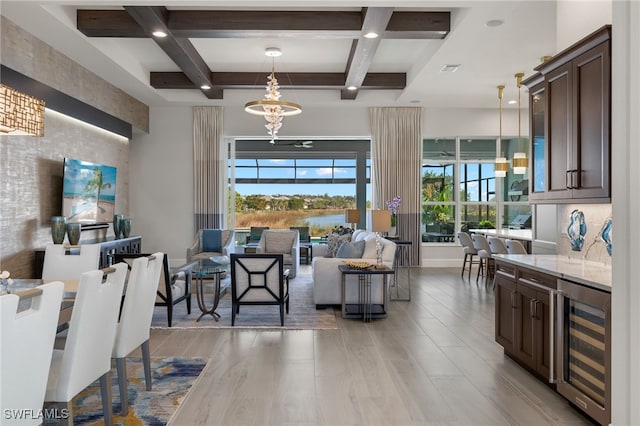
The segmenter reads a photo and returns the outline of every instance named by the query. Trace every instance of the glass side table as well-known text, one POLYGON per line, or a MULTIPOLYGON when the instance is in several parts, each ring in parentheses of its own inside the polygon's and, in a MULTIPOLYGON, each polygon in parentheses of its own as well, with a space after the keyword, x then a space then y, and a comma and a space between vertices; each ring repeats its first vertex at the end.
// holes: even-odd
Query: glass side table
POLYGON ((206 259, 203 259, 193 263, 191 269, 192 276, 196 284, 196 294, 198 306, 202 313, 196 320, 198 323, 202 317, 206 315, 211 315, 215 321, 219 321, 220 315, 215 310, 217 309, 220 299, 226 291, 226 287, 221 289, 221 276, 229 269, 229 258, 226 256, 217 256, 206 259), (208 308, 204 296, 204 290, 205 280, 212 280, 214 285, 213 294, 213 304, 208 308))

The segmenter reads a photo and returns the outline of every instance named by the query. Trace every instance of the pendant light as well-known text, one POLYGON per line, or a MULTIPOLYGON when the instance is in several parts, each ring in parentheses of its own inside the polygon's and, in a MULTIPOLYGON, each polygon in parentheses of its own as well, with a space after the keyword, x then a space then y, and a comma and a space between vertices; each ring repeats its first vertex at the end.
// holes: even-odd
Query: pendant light
MULTIPOLYGON (((525 150, 514 153, 512 162, 513 170, 514 174, 524 175, 527 173, 528 161, 525 150)), ((520 145, 521 139, 521 83, 524 73, 519 72, 515 74, 518 91, 518 145, 520 145)))
MULTIPOLYGON (((509 167, 509 163, 505 157, 496 157, 494 164, 494 171, 495 177, 505 177, 509 167)), ((505 87, 506 86, 502 85, 497 86, 498 90, 499 108, 499 128, 498 149, 501 153, 502 137, 502 106, 503 92, 505 87)))

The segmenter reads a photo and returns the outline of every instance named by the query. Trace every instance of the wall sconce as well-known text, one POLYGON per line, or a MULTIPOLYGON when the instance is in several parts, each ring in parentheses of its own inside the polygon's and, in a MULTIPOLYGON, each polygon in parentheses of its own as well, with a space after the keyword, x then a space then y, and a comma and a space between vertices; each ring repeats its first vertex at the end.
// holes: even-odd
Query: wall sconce
POLYGON ((351 227, 354 231, 356 227, 357 222, 358 224, 360 220, 360 211, 357 209, 346 209, 345 212, 345 222, 351 224, 351 227))
POLYGON ((44 136, 44 113, 45 103, 44 101, 20 92, 0 83, 0 133, 11 135, 44 136))

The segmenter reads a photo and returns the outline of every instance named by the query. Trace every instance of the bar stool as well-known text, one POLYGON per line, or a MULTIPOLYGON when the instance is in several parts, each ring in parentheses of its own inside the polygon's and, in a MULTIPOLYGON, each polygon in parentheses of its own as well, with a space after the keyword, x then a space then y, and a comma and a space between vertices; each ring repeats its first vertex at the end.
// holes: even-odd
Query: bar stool
POLYGON ((462 269, 461 274, 462 278, 466 269, 467 271, 467 261, 469 262, 468 267, 468 276, 470 280, 470 278, 472 265, 481 263, 479 259, 474 261, 473 258, 478 254, 476 249, 473 246, 473 242, 470 235, 467 232, 461 231, 456 234, 463 248, 464 256, 462 269))
POLYGON ((471 238, 473 242, 473 246, 477 251, 480 262, 476 279, 476 283, 477 282, 481 273, 485 278, 485 284, 487 283, 489 278, 492 277, 494 265, 490 247, 486 237, 476 234, 472 234, 471 238))
POLYGON ((505 242, 508 254, 528 254, 523 244, 520 241, 508 239, 505 242))

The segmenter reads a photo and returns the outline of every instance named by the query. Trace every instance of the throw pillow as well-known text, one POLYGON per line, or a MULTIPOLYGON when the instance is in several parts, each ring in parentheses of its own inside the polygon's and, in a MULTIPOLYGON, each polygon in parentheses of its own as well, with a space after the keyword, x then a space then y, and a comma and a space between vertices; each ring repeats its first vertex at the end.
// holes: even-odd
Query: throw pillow
POLYGON ((328 236, 327 247, 327 252, 325 257, 330 257, 330 258, 334 257, 339 247, 343 242, 347 242, 351 240, 351 235, 344 235, 332 234, 328 236))
POLYGON ((371 259, 376 259, 376 240, 375 236, 371 235, 364 239, 365 244, 365 248, 363 253, 362 258, 371 259))
POLYGON ((203 229, 202 234, 202 240, 203 242, 202 251, 207 252, 222 252, 222 230, 216 229, 203 229))
POLYGON ((362 258, 363 253, 365 248, 365 240, 354 242, 343 242, 338 249, 335 256, 337 258, 362 258))

